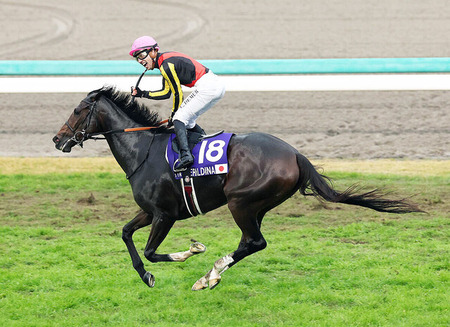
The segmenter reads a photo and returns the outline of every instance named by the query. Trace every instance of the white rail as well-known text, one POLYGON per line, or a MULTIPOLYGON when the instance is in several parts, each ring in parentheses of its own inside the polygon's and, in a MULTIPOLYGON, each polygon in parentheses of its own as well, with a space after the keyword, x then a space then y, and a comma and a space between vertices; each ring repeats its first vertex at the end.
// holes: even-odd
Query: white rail
MULTIPOLYGON (((358 91, 393 90, 450 90, 450 74, 425 74, 366 74, 300 75, 226 75, 220 76, 226 84, 227 91, 346 91, 354 90, 358 91)), ((131 86, 136 84, 137 76, 60 77, 9 77, 0 77, 0 93, 85 93, 100 88, 105 85, 115 85, 119 90, 129 91, 131 86)), ((141 89, 160 89, 162 76, 145 76, 140 85, 141 89)))

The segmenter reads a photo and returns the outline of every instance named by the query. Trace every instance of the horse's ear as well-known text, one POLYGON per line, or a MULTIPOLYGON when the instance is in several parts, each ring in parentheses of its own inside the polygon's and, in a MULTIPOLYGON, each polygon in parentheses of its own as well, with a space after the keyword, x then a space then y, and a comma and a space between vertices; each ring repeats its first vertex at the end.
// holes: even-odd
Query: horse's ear
POLYGON ((98 100, 100 96, 100 93, 99 92, 95 92, 97 93, 90 94, 90 100, 93 102, 98 100))
POLYGON ((85 100, 90 100, 92 102, 97 101, 101 93, 100 91, 103 89, 96 89, 98 90, 94 90, 89 93, 88 92, 87 99, 85 100))

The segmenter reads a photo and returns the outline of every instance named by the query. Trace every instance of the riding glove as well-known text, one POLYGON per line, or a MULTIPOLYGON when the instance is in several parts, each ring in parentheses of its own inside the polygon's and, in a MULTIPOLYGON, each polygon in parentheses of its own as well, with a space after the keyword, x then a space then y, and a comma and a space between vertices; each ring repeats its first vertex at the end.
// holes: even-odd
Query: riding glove
MULTIPOLYGON (((137 92, 135 96, 136 97, 142 98, 143 97, 148 98, 148 96, 149 92, 144 90, 142 90, 138 87, 133 88, 137 91, 137 92)), ((133 93, 133 89, 132 87, 132 91, 133 93)))

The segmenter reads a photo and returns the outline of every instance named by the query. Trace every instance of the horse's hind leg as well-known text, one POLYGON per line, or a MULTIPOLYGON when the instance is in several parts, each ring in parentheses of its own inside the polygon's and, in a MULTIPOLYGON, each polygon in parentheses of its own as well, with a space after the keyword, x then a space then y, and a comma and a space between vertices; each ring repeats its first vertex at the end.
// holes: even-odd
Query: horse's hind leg
POLYGON ((228 269, 247 256, 264 249, 267 245, 267 244, 260 230, 260 226, 259 225, 265 213, 265 211, 256 216, 257 209, 247 206, 245 210, 238 210, 236 206, 232 203, 229 203, 229 207, 237 224, 242 232, 241 240, 236 251, 227 255, 216 261, 213 267, 206 275, 201 278, 193 285, 192 290, 201 290, 208 287, 212 289, 218 285, 221 279, 221 274, 228 269))

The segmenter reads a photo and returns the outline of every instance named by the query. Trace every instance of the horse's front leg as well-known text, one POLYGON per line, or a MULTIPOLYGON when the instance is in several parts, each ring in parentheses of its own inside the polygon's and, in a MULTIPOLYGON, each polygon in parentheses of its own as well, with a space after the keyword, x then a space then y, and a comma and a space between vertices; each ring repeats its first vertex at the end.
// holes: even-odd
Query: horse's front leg
MULTIPOLYGON (((191 245, 189 250, 183 252, 179 252, 171 254, 157 254, 156 251, 159 246, 163 241, 169 232, 176 220, 171 219, 164 215, 159 215, 154 217, 152 224, 152 229, 144 252, 144 256, 150 261, 154 263, 157 262, 181 262, 194 255, 205 252, 206 247, 202 244, 193 240, 194 243, 191 245)), ((152 276, 154 282, 154 277, 152 276)))
POLYGON ((192 239, 190 240, 193 242, 190 246, 189 250, 186 251, 169 254, 169 257, 171 257, 173 261, 178 262, 183 262, 187 259, 194 255, 202 253, 206 251, 206 246, 203 244, 192 239))
POLYGON ((153 275, 145 270, 144 265, 137 251, 132 238, 134 232, 139 229, 146 226, 150 225, 152 222, 152 215, 147 213, 141 210, 134 219, 124 226, 122 233, 122 238, 126 245, 130 254, 132 260, 133 266, 140 276, 143 281, 150 287, 154 287, 154 279, 153 275))

